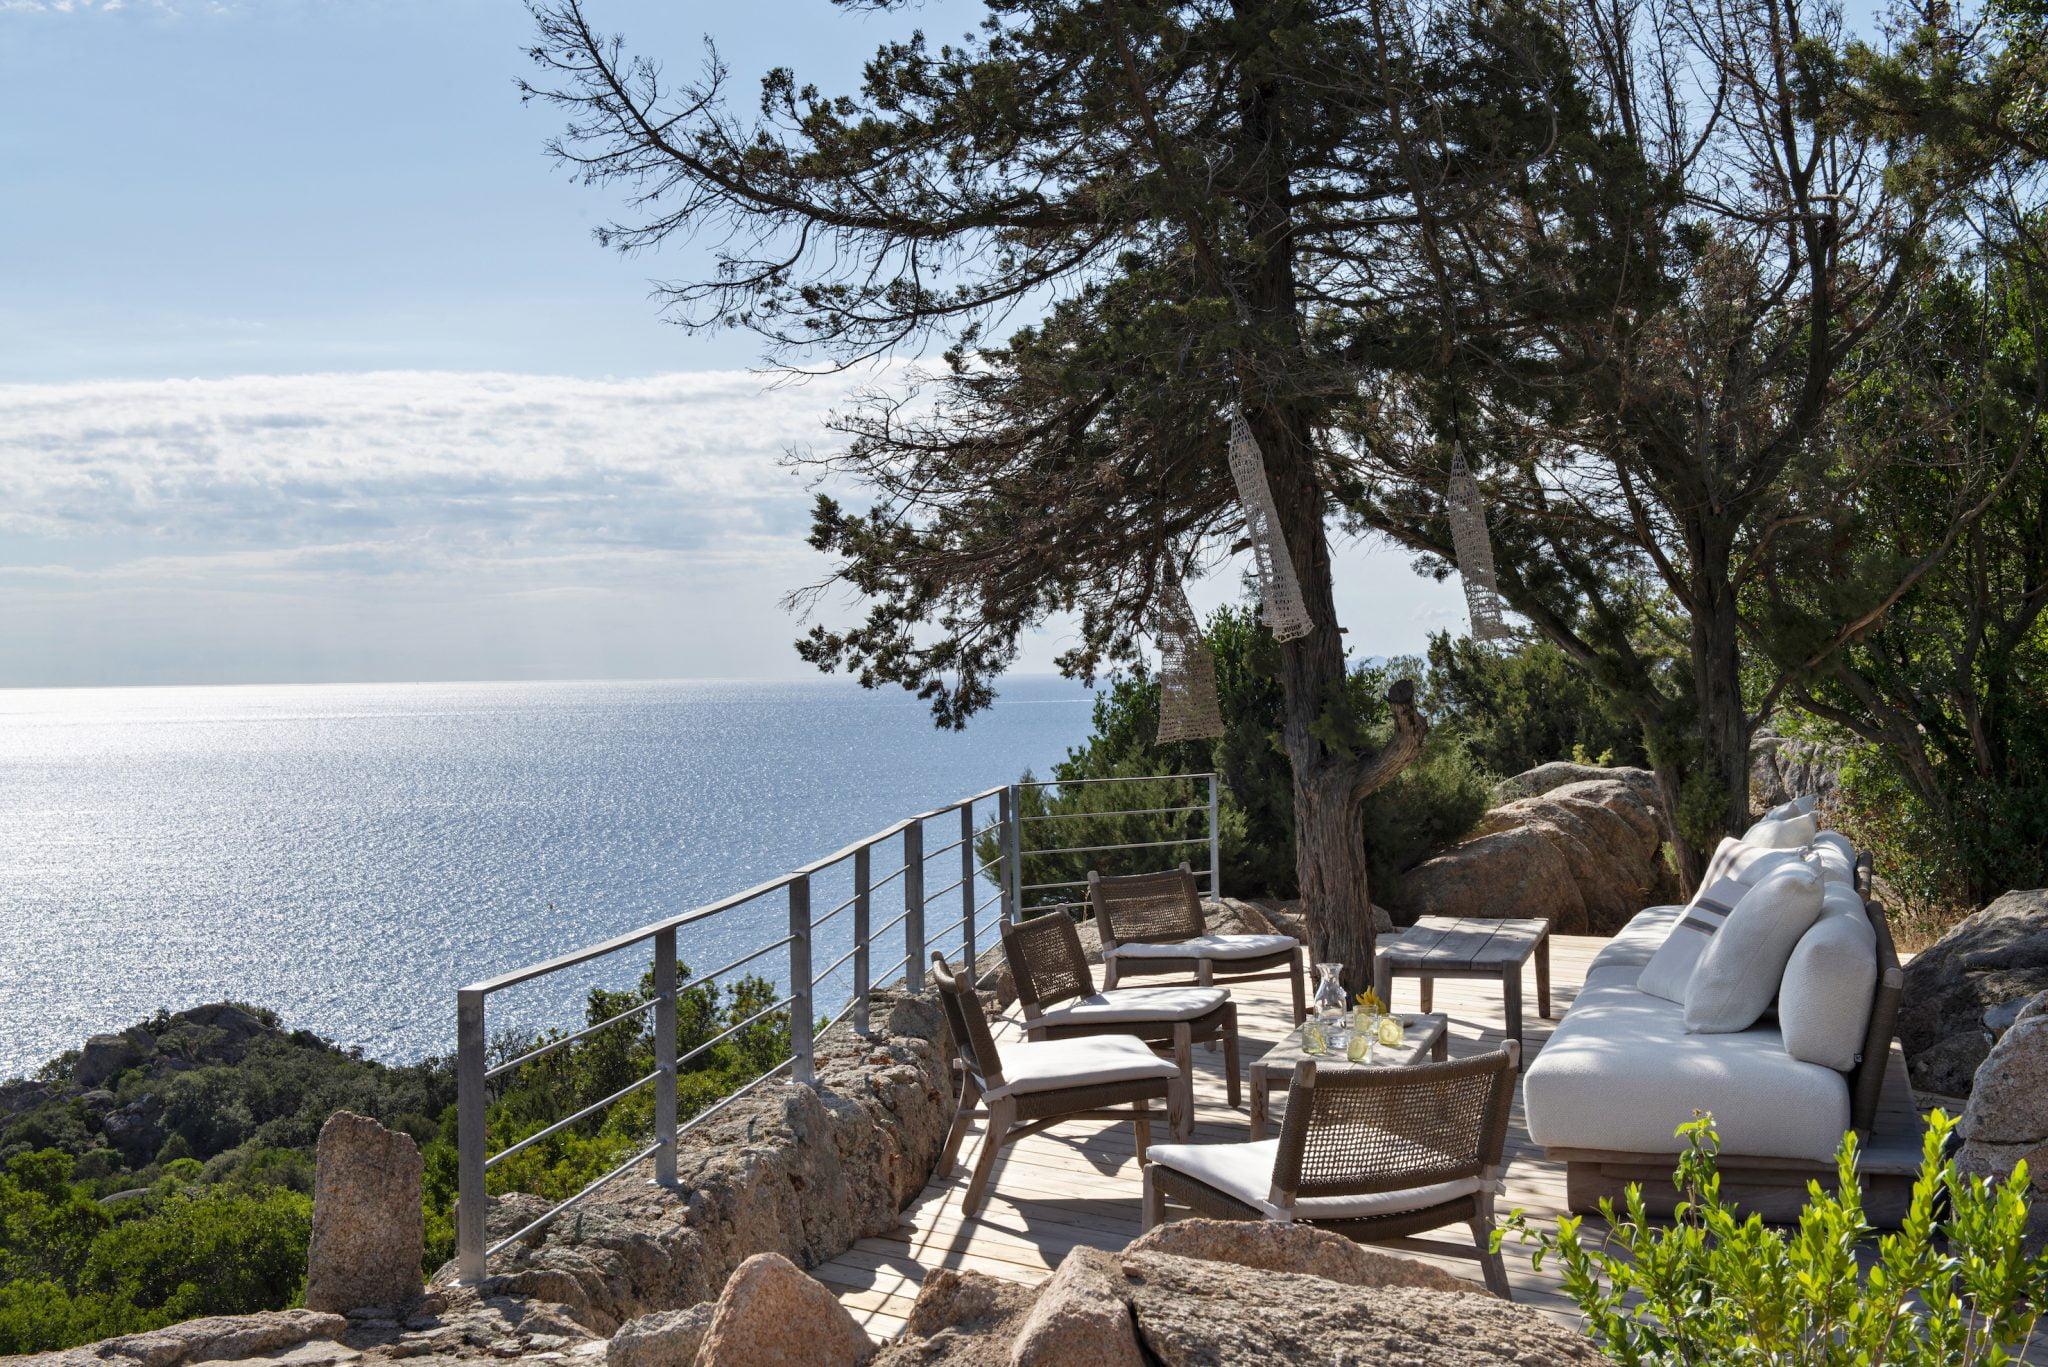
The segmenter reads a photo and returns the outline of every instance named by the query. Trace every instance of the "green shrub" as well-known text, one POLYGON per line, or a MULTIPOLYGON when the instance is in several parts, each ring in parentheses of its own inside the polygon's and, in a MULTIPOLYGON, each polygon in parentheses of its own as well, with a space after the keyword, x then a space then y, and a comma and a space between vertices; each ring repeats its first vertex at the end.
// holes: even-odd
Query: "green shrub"
POLYGON ((1889 1363, 1950 1367, 2011 1363, 2028 1342, 2048 1289, 2048 1256, 2025 1253, 2028 1177, 2023 1163, 2005 1183, 1966 1177, 1942 1154, 1955 1123, 1938 1110, 1930 1116, 1919 1173, 1901 1230, 1876 1238, 1874 1264, 1858 1259, 1875 1232, 1865 1220, 1856 1173, 1857 1139, 1846 1134, 1837 1158, 1837 1190, 1831 1195, 1814 1182, 1796 1230, 1776 1229, 1722 1200, 1711 1116, 1680 1128, 1686 1146, 1674 1178, 1682 1197, 1672 1223, 1657 1224, 1648 1219, 1640 1185, 1629 1186, 1621 1213, 1605 1200, 1600 1209, 1612 1230, 1598 1248, 1586 1244, 1579 1217, 1563 1217, 1554 1233, 1533 1228, 1518 1210, 1495 1236, 1496 1249, 1509 1231, 1534 1248, 1534 1265, 1555 1257, 1594 1342, 1614 1361, 1629 1364, 1769 1364, 1796 1367, 1889 1363))
POLYGON ((1575 760, 1583 763, 1642 766, 1646 760, 1640 727, 1615 707, 1612 697, 1572 663, 1557 646, 1539 639, 1504 650, 1480 646, 1469 639, 1438 633, 1428 645, 1427 700, 1434 724, 1459 733, 1476 762, 1500 775, 1513 775, 1552 761, 1575 760))

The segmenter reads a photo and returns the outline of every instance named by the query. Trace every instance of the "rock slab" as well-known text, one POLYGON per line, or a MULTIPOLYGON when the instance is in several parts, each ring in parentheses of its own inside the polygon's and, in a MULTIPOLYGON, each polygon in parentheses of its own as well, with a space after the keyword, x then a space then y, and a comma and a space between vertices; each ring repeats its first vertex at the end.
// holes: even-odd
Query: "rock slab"
POLYGON ((1309 1275, 1351 1286, 1404 1287, 1469 1294, 1470 1285, 1432 1265, 1363 1246, 1331 1231, 1305 1226, 1286 1226, 1271 1222, 1186 1219, 1159 1226, 1127 1246, 1127 1253, 1151 1252, 1210 1261, 1226 1262, 1253 1269, 1309 1275))
POLYGON ((606 1354, 607 1367, 690 1367, 694 1364, 716 1309, 716 1302, 705 1302, 684 1310, 657 1312, 636 1318, 622 1326, 609 1342, 606 1354))
POLYGON ((2048 990, 2048 889, 2011 891, 1956 925, 1935 944, 1907 963, 1897 1029, 1915 1089, 1950 1097, 1969 1096, 1979 1068, 1989 1056, 1994 1036, 1993 1023, 2005 1024, 2011 1004, 2048 990))
POLYGON ((1215 1364, 1257 1362, 1426 1363, 1433 1367, 1545 1367, 1606 1361, 1586 1338, 1529 1310, 1482 1294, 1397 1288, 1337 1287, 1322 1278, 1140 1251, 1122 1254, 1123 1294, 1150 1359, 1170 1367, 1211 1367, 1215 1364))
POLYGON ((306 1302, 312 1310, 345 1313, 362 1308, 395 1305, 416 1297, 421 1290, 424 1229, 421 1196, 423 1162, 413 1138, 387 1129, 371 1118, 340 1110, 325 1122, 318 1138, 306 1302))
POLYGON ((780 1254, 762 1253, 746 1259, 734 1273, 719 1298, 699 1350, 698 1367, 849 1367, 873 1356, 873 1347, 865 1332, 829 1291, 780 1254))

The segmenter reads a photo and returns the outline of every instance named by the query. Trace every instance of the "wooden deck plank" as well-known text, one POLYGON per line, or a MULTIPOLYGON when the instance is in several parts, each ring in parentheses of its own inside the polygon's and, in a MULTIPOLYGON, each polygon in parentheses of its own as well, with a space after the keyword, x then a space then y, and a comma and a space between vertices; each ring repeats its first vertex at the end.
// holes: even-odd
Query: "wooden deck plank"
MULTIPOLYGON (((1128 1122, 1075 1121, 1020 1141, 1005 1153, 981 1215, 970 1220, 960 1211, 969 1165, 980 1150, 981 1126, 963 1144, 960 1167, 934 1179, 893 1230, 865 1240, 813 1271, 878 1341, 899 1331, 924 1277, 937 1268, 967 1269, 1021 1284, 1038 1284, 1077 1246, 1117 1250, 1140 1233, 1140 1170, 1128 1122)), ((1486 979, 1439 979, 1433 1008, 1448 1017, 1449 1053, 1456 1058, 1499 1046, 1504 1036, 1500 989, 1486 979)), ((1511 1122, 1504 1210, 1520 1207, 1539 1220, 1554 1220, 1565 1208, 1565 1166, 1548 1160, 1528 1138, 1518 1095, 1511 1122)), ((1232 983, 1239 1010, 1242 1058, 1256 1060, 1292 1029, 1291 1004, 1285 982, 1232 983)), ((1196 1140, 1225 1143, 1247 1138, 1248 1107, 1228 1108, 1221 1052, 1198 1049, 1195 1053, 1196 1140)), ((1508 1273, 1518 1301, 1575 1324, 1579 1315, 1559 1284, 1554 1261, 1538 1273, 1512 1244, 1507 1251, 1508 1273)), ((1552 991, 1562 1009, 1576 995, 1590 961, 1607 940, 1598 937, 1552 936, 1552 991)), ((1885 1109, 1895 1121, 1913 1115, 1905 1079, 1888 1077, 1885 1109)), ((1415 1254, 1476 1286, 1480 1285, 1477 1264, 1460 1258, 1415 1254)), ((1555 1023, 1530 1014, 1525 1023, 1525 1060, 1539 1052, 1555 1023)), ((1392 1010, 1419 1011, 1419 981, 1395 978, 1392 1010)), ((1889 1161, 1900 1144, 1918 1153, 1906 1124, 1877 1140, 1889 1161)), ((998 1023, 998 1040, 1021 1037, 1014 1018, 998 1023)), ((1284 1110, 1284 1087, 1272 1097, 1275 1126, 1284 1110)), ((1154 1124, 1154 1143, 1168 1139, 1163 1121, 1154 1124)), ((1435 1236, 1456 1245, 1461 1227, 1435 1236)))

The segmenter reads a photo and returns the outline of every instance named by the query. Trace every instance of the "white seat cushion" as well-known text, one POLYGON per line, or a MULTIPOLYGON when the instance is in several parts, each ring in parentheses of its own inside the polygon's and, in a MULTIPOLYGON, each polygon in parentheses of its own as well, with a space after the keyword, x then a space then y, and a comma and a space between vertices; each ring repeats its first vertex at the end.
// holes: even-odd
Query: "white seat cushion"
POLYGON ((1290 936, 1275 934, 1208 934, 1180 942, 1160 943, 1145 942, 1121 944, 1104 951, 1107 957, 1198 959, 1225 960, 1257 958, 1288 951, 1298 947, 1300 942, 1290 936))
MULTIPOLYGON (((1278 1138, 1252 1142, 1213 1144, 1155 1144, 1148 1148, 1148 1160, 1193 1177, 1274 1218, 1281 1213, 1269 1200, 1279 1143, 1278 1138)), ((1339 1219, 1386 1215, 1421 1209, 1477 1192, 1484 1185, 1481 1179, 1471 1178, 1393 1191, 1341 1197, 1322 1197, 1296 1200, 1290 1211, 1297 1219, 1339 1219)))
POLYGON ((1064 1024, 1101 1024, 1193 1020, 1219 1008, 1230 996, 1223 988, 1183 986, 1119 988, 1067 1001, 1039 1016, 1033 1025, 1064 1024))
POLYGON ((1669 1156, 1682 1150, 1674 1130, 1693 1119, 1694 1108, 1713 1113, 1724 1152, 1733 1155, 1830 1161, 1851 1116, 1846 1078, 1834 1069, 1796 1059, 1785 1048, 1780 1030, 1767 1025, 1729 1034, 1692 1034, 1685 1031, 1683 1007, 1627 986, 1602 984, 1585 988, 1524 1073, 1523 1096, 1527 1128, 1534 1142, 1548 1147, 1669 1156))
POLYGON ((1113 1035, 1008 1044, 999 1050, 1004 1083, 988 1091, 991 1098, 1066 1088, 1152 1078, 1177 1077, 1177 1066, 1134 1038, 1113 1035))

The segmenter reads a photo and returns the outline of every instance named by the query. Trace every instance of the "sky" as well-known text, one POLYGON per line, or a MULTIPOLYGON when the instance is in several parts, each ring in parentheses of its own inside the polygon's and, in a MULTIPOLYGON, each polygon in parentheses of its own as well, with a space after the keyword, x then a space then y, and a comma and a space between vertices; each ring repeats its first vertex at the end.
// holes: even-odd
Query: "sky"
MULTIPOLYGON (((542 152, 559 116, 517 98, 531 22, 513 0, 0 0, 0 687, 527 678, 811 678, 790 645, 802 628, 780 599, 829 568, 803 541, 811 492, 781 456, 828 442, 821 423, 849 382, 775 383, 746 332, 691 336, 659 319, 649 285, 703 268, 700 247, 622 259, 589 236, 619 206, 613 193, 575 185, 542 152)), ((915 25, 936 37, 966 30, 979 7, 954 0, 891 16, 847 14, 821 0, 705 5, 678 0, 588 0, 594 20, 684 70, 712 36, 743 88, 778 63, 830 90, 849 90, 876 43, 915 25)), ((1342 544, 1337 609, 1358 655, 1419 652, 1431 631, 1464 627, 1457 587, 1417 577, 1392 547, 1342 544)), ((1028 641, 1019 669, 1047 672, 1072 629, 1056 621, 1028 641)), ((1202 609, 1236 595, 1237 578, 1221 573, 1193 589, 1202 609)), ((888 384, 894 367, 855 377, 888 384)))

